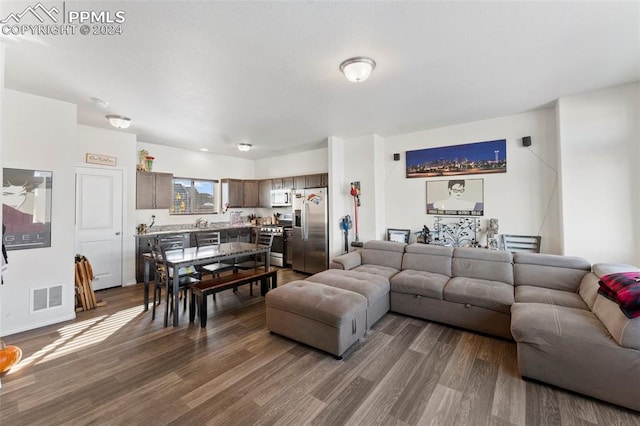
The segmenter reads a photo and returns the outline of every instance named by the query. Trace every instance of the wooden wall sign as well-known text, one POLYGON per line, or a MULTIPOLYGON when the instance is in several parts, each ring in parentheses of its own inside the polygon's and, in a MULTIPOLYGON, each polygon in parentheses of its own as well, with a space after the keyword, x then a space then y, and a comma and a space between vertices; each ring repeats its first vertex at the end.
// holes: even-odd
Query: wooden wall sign
POLYGON ((86 153, 86 163, 97 164, 101 165, 116 166, 117 162, 117 157, 110 156, 90 153, 86 153))

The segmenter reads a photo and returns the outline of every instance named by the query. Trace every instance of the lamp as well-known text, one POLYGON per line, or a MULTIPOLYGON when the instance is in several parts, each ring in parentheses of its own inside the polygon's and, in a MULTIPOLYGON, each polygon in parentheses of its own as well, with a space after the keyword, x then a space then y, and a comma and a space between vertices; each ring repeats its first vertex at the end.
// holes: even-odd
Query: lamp
POLYGON ((245 152, 249 151, 252 147, 252 145, 247 143, 238 143, 237 146, 238 150, 244 152, 245 152))
POLYGON ((107 115, 106 117, 109 121, 109 122, 112 126, 120 129, 124 129, 129 127, 131 123, 131 119, 127 117, 116 115, 107 115))
POLYGON ((375 69, 376 63, 373 59, 366 57, 352 57, 342 62, 339 67, 349 81, 357 83, 367 80, 374 69, 375 69))

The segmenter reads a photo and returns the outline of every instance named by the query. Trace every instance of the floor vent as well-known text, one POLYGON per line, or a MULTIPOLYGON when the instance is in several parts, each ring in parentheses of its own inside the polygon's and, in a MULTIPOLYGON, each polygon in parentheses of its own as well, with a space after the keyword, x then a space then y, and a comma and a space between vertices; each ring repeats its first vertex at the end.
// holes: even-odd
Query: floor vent
POLYGON ((62 306, 62 285, 52 286, 54 287, 35 289, 33 291, 33 296, 32 311, 34 312, 60 306, 62 306))

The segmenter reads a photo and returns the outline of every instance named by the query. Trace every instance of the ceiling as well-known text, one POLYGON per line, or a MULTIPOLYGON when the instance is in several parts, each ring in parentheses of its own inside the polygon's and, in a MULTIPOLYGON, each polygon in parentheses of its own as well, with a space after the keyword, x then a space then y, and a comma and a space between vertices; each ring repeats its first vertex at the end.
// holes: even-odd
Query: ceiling
MULTIPOLYGON (((499 1, 447 2, 330 2, 316 1, 294 2, 182 2, 104 2, 42 1, 44 6, 78 10, 125 12, 121 35, 0 36, 5 45, 5 87, 73 103, 78 105, 78 123, 109 129, 105 114, 118 114, 132 117, 133 125, 124 131, 136 134, 139 141, 254 159, 325 147, 327 136, 348 137, 372 134, 387 136, 528 111, 549 105, 560 97, 640 80, 640 3, 636 1, 544 2, 499 1), (346 58, 361 55, 372 57, 378 64, 369 80, 358 84, 347 81, 337 67, 346 58), (234 149, 237 142, 250 142, 255 148, 245 154, 234 149), (99 108, 90 98, 99 98, 110 103, 106 108, 99 108)), ((38 3, 2 1, 0 20, 38 3)), ((22 16, 23 23, 34 17, 22 16)))

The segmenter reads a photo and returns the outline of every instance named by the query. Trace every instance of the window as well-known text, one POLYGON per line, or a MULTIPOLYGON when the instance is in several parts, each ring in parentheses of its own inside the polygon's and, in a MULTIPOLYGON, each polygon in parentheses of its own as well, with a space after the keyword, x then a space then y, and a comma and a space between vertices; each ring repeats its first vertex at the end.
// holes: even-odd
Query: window
POLYGON ((173 177, 173 195, 170 213, 174 215, 187 214, 210 214, 217 213, 216 189, 218 182, 217 180, 209 180, 186 178, 181 178, 173 177))

